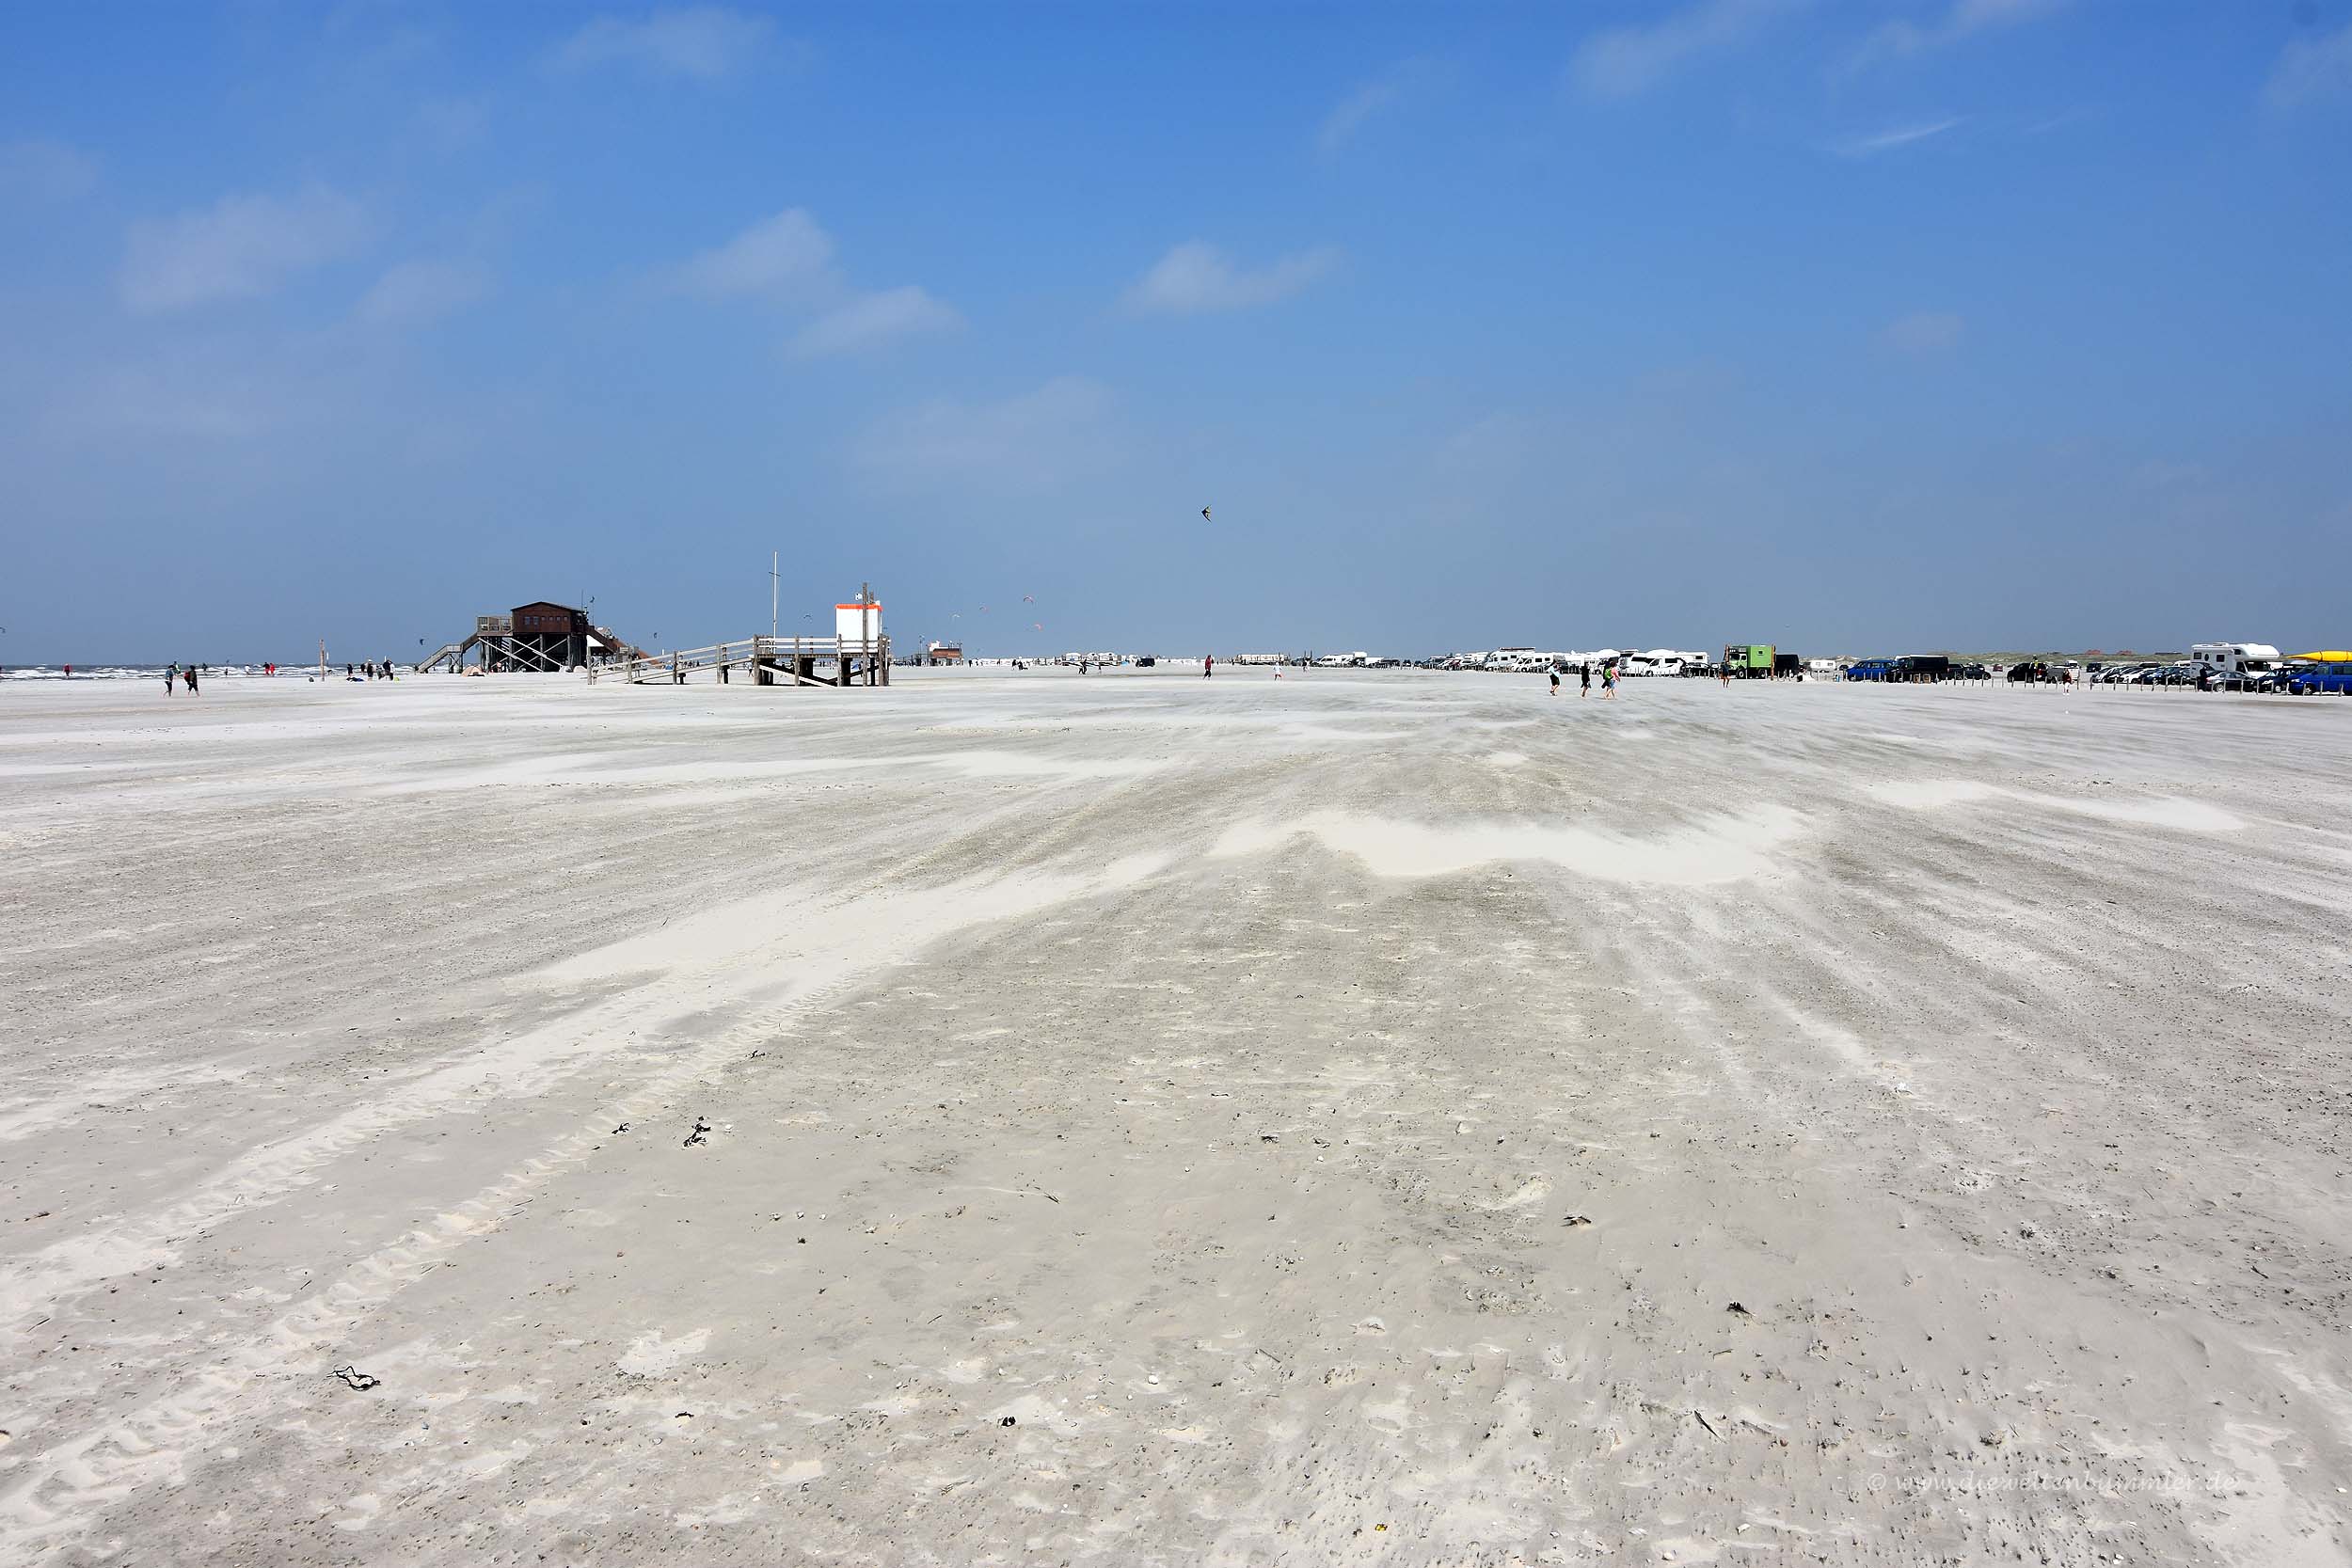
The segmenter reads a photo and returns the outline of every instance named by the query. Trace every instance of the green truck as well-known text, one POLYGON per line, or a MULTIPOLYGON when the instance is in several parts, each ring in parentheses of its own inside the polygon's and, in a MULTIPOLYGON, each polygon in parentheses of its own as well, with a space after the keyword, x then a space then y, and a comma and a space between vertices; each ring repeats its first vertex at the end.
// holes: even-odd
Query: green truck
POLYGON ((1774 673, 1776 648, 1769 644, 1732 644, 1724 646, 1724 665, 1733 675, 1750 678, 1770 678, 1774 673))

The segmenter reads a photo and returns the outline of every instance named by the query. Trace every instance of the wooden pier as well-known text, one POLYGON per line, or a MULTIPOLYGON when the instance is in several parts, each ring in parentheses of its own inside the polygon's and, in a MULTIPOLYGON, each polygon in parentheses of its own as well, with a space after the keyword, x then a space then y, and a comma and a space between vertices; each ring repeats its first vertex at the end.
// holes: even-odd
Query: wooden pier
POLYGON ((757 685, 785 684, 819 687, 882 686, 890 685, 890 639, 880 635, 870 638, 755 636, 741 641, 614 660, 598 667, 597 674, 618 674, 632 684, 685 684, 697 675, 725 685, 739 672, 757 685), (831 678, 818 674, 819 666, 831 667, 831 678))

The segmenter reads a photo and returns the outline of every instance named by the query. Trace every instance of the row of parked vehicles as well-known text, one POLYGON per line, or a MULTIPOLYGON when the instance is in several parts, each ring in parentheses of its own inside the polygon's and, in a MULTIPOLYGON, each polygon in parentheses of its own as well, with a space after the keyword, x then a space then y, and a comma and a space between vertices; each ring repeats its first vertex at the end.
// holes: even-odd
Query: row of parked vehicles
POLYGON ((1906 656, 1893 658, 1867 658, 1847 667, 1844 677, 1850 681, 1875 681, 1907 683, 1918 681, 1989 681, 1994 676, 1983 663, 1954 659, 1947 656, 1906 656))
POLYGON ((2141 660, 2110 664, 2023 659, 2002 668, 1940 655, 1863 659, 1846 669, 1847 680, 1895 682, 2006 679, 2011 683, 2120 685, 2302 695, 2323 693, 2352 695, 2352 655, 2324 654, 2284 659, 2273 646, 2249 643, 2196 643, 2186 658, 2141 660))
POLYGON ((2263 668, 2228 669, 2192 660, 2167 662, 2145 662, 2095 669, 2089 678, 2097 684, 2185 688, 2206 690, 2304 695, 2327 693, 2352 694, 2352 673, 2334 667, 2283 661, 2263 668))

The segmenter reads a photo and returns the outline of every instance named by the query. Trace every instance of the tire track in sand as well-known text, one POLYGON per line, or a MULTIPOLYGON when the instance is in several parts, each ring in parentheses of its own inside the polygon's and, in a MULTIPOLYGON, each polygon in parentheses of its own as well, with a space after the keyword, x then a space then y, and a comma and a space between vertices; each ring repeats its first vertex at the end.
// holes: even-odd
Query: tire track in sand
MULTIPOLYGON (((758 1000, 779 992, 779 1011, 731 1027, 624 1096, 606 1103, 571 1132, 435 1222, 351 1264, 337 1281, 169 1392, 52 1446, 23 1464, 20 1481, 0 1497, 0 1560, 50 1548, 89 1528, 97 1512, 152 1483, 181 1483, 202 1435, 228 1418, 258 1419, 278 1404, 268 1386, 295 1371, 315 1371, 324 1351, 462 1243, 499 1228, 536 1189, 582 1160, 618 1120, 644 1117, 700 1077, 727 1069, 788 1028, 824 997, 876 971, 913 959, 930 942, 969 926, 994 923, 1132 886, 1168 867, 1168 857, 1136 854, 1089 876, 1041 874, 960 881, 923 892, 858 899, 827 911, 821 944, 801 953, 793 980, 741 983, 734 1000, 758 1000)), ((724 970, 758 977, 769 972, 756 957, 782 950, 790 939, 711 949, 709 932, 745 928, 776 910, 777 900, 762 899, 716 911, 658 943, 623 942, 556 967, 549 978, 626 968, 695 946, 706 963, 668 970, 636 999, 626 1019, 656 1018, 665 1003, 685 1003, 675 1012, 707 1012, 713 1002, 707 987, 681 998, 688 983, 724 970)), ((394 1114, 352 1114, 279 1147, 250 1167, 250 1180, 276 1180, 264 1201, 308 1181, 332 1154, 449 1102, 432 1085, 465 1069, 453 1069, 416 1085, 394 1114)), ((166 1219, 206 1227, 247 1207, 230 1174, 248 1168, 242 1161, 187 1202, 119 1236, 103 1251, 107 1259, 167 1243, 166 1219)), ((40 1277, 94 1283, 97 1252, 74 1270, 61 1259, 40 1277)), ((628 1037, 622 1029, 611 1045, 577 1053, 582 1066, 628 1037)))

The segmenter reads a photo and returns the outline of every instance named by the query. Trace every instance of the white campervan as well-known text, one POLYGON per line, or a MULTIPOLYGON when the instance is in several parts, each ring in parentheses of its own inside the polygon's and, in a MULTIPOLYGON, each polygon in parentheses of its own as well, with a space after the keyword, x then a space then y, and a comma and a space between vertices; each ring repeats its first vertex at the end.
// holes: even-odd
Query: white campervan
POLYGON ((2259 673, 2274 669, 2280 657, 2280 650, 2274 646, 2250 643, 2218 642, 2200 642, 2192 645, 2190 662, 2226 673, 2259 673))

